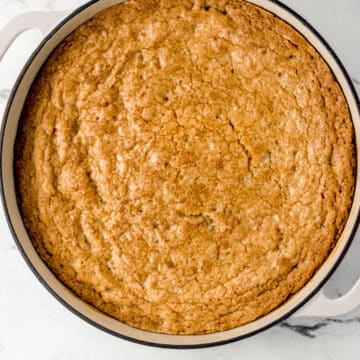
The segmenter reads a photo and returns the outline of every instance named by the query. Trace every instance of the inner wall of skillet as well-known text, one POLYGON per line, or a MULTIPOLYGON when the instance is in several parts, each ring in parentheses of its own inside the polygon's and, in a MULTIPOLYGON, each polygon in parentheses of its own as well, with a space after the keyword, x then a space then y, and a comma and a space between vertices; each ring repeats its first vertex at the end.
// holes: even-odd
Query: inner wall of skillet
MULTIPOLYGON (((13 167, 13 152, 19 117, 28 91, 38 71, 53 49, 69 34, 82 23, 92 17, 98 12, 113 5, 123 2, 123 0, 99 0, 91 3, 78 12, 76 11, 68 17, 66 22, 62 25, 49 37, 44 40, 27 66, 19 80, 17 88, 13 94, 12 101, 9 105, 6 122, 3 129, 3 141, 1 165, 1 173, 4 190, 5 201, 11 226, 22 250, 35 271, 42 279, 45 284, 64 302, 76 312, 81 314, 91 321, 115 333, 142 341, 170 345, 198 345, 227 340, 252 333, 276 321, 288 313, 308 298, 309 294, 315 291, 340 258, 350 238, 350 234, 356 225, 357 215, 360 202, 359 181, 360 176, 357 176, 354 200, 350 215, 343 233, 331 255, 307 285, 283 305, 269 314, 250 323, 234 329, 213 334, 199 335, 170 335, 153 333, 131 327, 124 324, 101 313, 75 296, 63 285, 59 282, 42 261, 34 249, 23 224, 16 200, 13 167)), ((272 12, 295 27, 317 49, 332 69, 346 96, 351 113, 357 139, 360 134, 360 117, 357 103, 347 79, 338 63, 324 45, 304 23, 291 14, 284 8, 274 2, 259 0, 250 0, 250 2, 272 12)), ((357 150, 357 161, 359 164, 359 154, 357 150)))

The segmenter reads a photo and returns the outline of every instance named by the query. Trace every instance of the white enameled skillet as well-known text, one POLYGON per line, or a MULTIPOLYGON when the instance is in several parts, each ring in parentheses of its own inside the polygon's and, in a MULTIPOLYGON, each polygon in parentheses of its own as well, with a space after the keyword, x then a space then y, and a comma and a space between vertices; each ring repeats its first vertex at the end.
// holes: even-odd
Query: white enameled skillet
MULTIPOLYGON (((270 313, 248 324, 226 331, 202 335, 166 335, 133 328, 98 311, 77 297, 62 284, 52 273, 37 254, 25 229, 19 210, 15 194, 13 163, 14 157, 14 143, 22 107, 30 86, 39 70, 49 55, 62 40, 81 24, 106 8, 122 2, 124 0, 93 0, 78 8, 69 15, 57 12, 44 13, 38 12, 24 14, 12 20, 0 33, 0 59, 15 37, 23 31, 32 28, 39 28, 47 35, 25 64, 11 92, 2 123, 0 145, 0 183, 2 202, 10 230, 17 245, 26 262, 40 281, 50 292, 57 299, 70 310, 84 320, 101 329, 116 336, 140 343, 163 347, 187 348, 202 347, 222 344, 247 337, 267 328, 290 316, 336 316, 350 311, 360 303, 360 279, 347 294, 336 300, 328 299, 320 290, 343 258, 355 234, 359 221, 360 187, 359 167, 357 167, 355 194, 350 214, 341 237, 326 261, 309 282, 304 287, 281 306, 270 313)), ((336 55, 322 38, 304 19, 282 4, 273 0, 250 0, 248 1, 271 12, 291 25, 307 39, 318 51, 332 70, 344 93, 350 110, 355 131, 356 149, 360 138, 360 116, 359 101, 348 75, 336 55)), ((357 151, 357 162, 359 165, 359 151, 357 151)))

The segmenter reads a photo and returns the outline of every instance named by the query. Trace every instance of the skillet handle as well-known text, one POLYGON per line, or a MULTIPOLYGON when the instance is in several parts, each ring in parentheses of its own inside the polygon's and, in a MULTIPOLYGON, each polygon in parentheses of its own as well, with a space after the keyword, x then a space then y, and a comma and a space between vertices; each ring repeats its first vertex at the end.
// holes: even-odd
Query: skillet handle
POLYGON ((317 295, 308 303, 294 314, 290 317, 293 318, 303 317, 318 316, 329 317, 342 315, 347 313, 353 310, 360 305, 360 278, 355 284, 348 292, 348 293, 339 298, 335 299, 328 299, 322 291, 317 295))
POLYGON ((0 62, 3 56, 11 44, 16 38, 19 34, 27 30, 34 29, 40 29, 44 35, 62 18, 70 12, 70 11, 53 11, 45 12, 47 11, 30 12, 21 14, 15 17, 8 22, 0 31, 0 62))

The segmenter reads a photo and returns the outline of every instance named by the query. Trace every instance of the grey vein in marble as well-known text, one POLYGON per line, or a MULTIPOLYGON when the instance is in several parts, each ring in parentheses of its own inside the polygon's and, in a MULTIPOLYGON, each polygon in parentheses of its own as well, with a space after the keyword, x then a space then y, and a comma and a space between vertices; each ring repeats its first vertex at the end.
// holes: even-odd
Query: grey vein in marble
POLYGON ((1 89, 0 92, 0 99, 2 100, 6 100, 8 98, 10 91, 9 89, 1 89))
POLYGON ((354 84, 359 85, 360 85, 360 81, 357 79, 353 77, 351 79, 354 84))
POLYGON ((0 249, 0 251, 6 252, 9 251, 15 251, 17 249, 15 245, 9 245, 11 246, 7 246, 5 247, 0 249))
POLYGON ((318 330, 329 325, 334 323, 339 324, 359 323, 360 325, 360 316, 355 316, 355 317, 347 319, 329 318, 327 318, 313 325, 294 325, 287 323, 289 322, 284 322, 280 324, 280 327, 283 328, 289 329, 303 336, 310 338, 315 338, 317 330, 318 330))

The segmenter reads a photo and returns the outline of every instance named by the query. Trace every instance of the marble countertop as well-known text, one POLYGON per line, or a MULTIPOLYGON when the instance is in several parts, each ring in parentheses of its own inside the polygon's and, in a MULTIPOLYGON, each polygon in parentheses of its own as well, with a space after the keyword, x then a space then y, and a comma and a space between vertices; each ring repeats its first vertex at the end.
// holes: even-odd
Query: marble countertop
MULTIPOLYGON (((204 359, 208 360, 248 358, 256 360, 267 359, 303 359, 332 360, 360 359, 360 307, 345 316, 329 318, 290 319, 253 337, 223 346, 196 350, 180 350, 158 349, 135 344, 108 335, 80 320, 67 310, 48 293, 30 271, 17 250, 7 227, 2 208, 0 212, 0 360, 33 359, 42 360, 87 359, 117 359, 121 358, 142 359, 204 359)), ((299 13, 317 29, 333 48, 347 69, 358 92, 360 91, 360 0, 281 0, 299 13)), ((11 88, 24 62, 43 37, 38 30, 31 30, 19 36, 0 63, 0 116, 1 118, 11 88)), ((358 232, 350 249, 341 265, 325 286, 325 292, 330 297, 337 297, 345 293, 360 276, 360 232, 358 232)), ((87 1, 81 0, 65 0, 61 1, 41 0, 0 0, 0 29, 13 17, 26 11, 41 10, 71 10, 87 1)))

